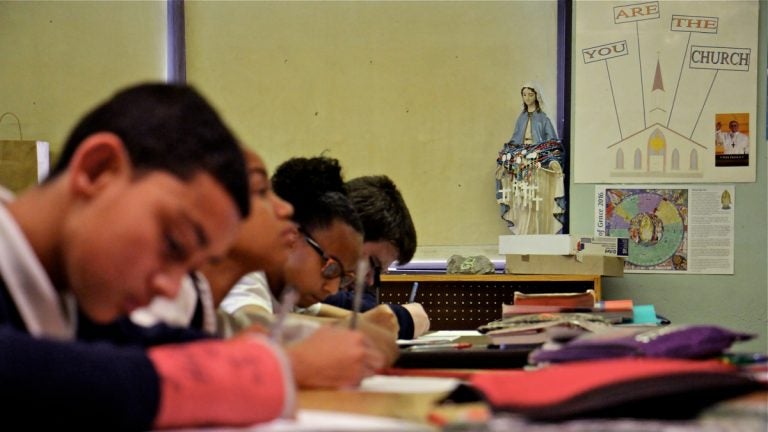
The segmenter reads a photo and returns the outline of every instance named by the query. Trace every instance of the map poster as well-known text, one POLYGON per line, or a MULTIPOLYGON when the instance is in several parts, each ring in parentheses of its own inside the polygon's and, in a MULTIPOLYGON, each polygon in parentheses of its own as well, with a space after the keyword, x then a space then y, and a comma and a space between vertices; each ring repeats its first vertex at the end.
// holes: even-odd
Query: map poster
POLYGON ((628 273, 722 274, 733 274, 735 185, 655 185, 621 186, 602 185, 595 188, 595 236, 629 237, 629 252, 624 271, 628 273))
POLYGON ((757 126, 758 40, 758 0, 706 1, 581 1, 574 2, 573 71, 572 150, 574 182, 581 183, 678 183, 755 182, 757 144, 762 141, 757 126))

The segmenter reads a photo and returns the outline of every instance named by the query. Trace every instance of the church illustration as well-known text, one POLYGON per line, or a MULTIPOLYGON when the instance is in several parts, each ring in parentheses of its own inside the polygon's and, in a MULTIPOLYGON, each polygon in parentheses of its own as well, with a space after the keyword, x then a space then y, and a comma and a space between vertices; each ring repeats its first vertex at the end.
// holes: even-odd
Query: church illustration
POLYGON ((702 164, 711 149, 665 126, 667 115, 667 111, 657 102, 661 99, 660 94, 665 91, 659 62, 657 61, 651 96, 656 103, 649 113, 650 125, 638 131, 607 147, 611 157, 610 177, 632 177, 699 178, 703 177, 702 164))

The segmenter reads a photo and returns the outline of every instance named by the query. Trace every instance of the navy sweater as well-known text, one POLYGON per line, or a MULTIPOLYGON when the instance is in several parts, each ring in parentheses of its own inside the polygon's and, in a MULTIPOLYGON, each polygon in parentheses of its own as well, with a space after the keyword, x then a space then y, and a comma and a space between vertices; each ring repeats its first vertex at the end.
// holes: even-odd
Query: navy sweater
POLYGON ((0 278, 0 398, 3 408, 3 421, 9 424, 23 425, 24 429, 34 430, 39 429, 51 430, 72 427, 82 430, 137 431, 151 429, 158 409, 160 385, 158 375, 143 347, 164 343, 186 341, 204 337, 202 333, 160 325, 146 330, 124 319, 106 326, 95 325, 81 316, 77 342, 34 338, 28 332, 1 276, 0 278))
MULTIPOLYGON (((399 325, 398 339, 413 339, 414 335, 414 324, 413 319, 409 311, 402 306, 397 304, 388 304, 395 315, 399 325)), ((339 291, 339 292, 326 298, 323 302, 324 303, 345 309, 352 310, 354 301, 354 292, 350 291, 339 291)), ((369 290, 365 290, 362 296, 361 311, 366 311, 378 306, 375 294, 369 290)))

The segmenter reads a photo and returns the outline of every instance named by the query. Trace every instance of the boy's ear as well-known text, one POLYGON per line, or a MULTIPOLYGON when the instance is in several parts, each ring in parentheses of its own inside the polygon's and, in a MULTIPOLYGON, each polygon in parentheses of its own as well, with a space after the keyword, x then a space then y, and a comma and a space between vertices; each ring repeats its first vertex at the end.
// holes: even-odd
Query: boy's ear
POLYGON ((131 174, 131 166, 129 157, 124 148, 122 140, 115 134, 108 132, 101 132, 89 136, 83 141, 74 154, 69 166, 71 180, 70 185, 75 193, 87 196, 91 196, 115 179, 122 178, 131 174))

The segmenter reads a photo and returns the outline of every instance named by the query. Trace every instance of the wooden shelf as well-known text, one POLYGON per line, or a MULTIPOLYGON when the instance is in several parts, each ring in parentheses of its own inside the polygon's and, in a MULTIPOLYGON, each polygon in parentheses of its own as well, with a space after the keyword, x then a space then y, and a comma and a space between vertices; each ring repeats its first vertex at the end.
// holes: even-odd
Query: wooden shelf
POLYGON ((381 303, 406 303, 414 282, 420 282, 416 301, 423 305, 430 318, 432 330, 452 330, 475 329, 479 326, 500 318, 502 303, 512 304, 515 291, 527 293, 581 292, 594 289, 597 299, 601 299, 601 277, 597 275, 529 275, 507 274, 470 275, 452 274, 408 274, 388 275, 381 275, 381 287, 379 298, 381 303))

